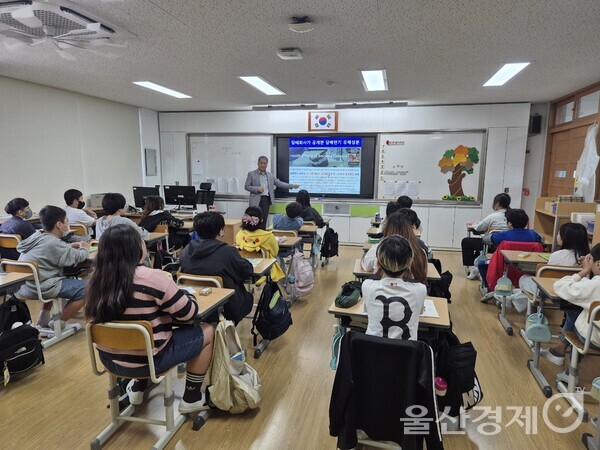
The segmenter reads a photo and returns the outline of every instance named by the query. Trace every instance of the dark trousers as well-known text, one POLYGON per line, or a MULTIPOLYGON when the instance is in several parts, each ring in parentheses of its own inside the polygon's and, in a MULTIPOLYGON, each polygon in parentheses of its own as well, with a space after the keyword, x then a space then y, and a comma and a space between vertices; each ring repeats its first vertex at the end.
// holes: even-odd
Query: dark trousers
POLYGON ((473 266, 475 258, 478 256, 483 249, 483 242, 481 238, 471 238, 467 237, 462 240, 461 244, 463 265, 466 266, 473 266))
POLYGON ((269 214, 269 208, 271 204, 271 200, 269 195, 264 195, 260 197, 260 201, 259 206, 261 209, 263 213, 263 220, 262 229, 266 229, 268 216, 269 214))

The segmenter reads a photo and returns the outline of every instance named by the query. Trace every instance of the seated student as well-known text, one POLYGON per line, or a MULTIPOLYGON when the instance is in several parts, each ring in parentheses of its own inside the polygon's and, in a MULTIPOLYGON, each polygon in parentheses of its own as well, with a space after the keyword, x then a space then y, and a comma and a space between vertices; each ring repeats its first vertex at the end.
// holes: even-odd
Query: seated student
MULTIPOLYGON (((185 389, 178 408, 182 414, 209 409, 202 390, 202 384, 212 356, 214 329, 211 325, 203 323, 199 326, 172 328, 173 320, 188 321, 198 314, 199 308, 194 296, 179 288, 172 280, 159 270, 147 268, 141 264, 147 257, 145 244, 133 227, 123 224, 116 224, 107 229, 101 236, 94 268, 89 280, 85 312, 88 319, 95 323, 103 323, 113 321, 151 321, 155 344, 153 354, 156 373, 161 373, 183 362, 187 362, 185 389)), ((147 377, 149 373, 145 351, 130 351, 117 354, 98 346, 100 361, 113 372, 128 377, 147 377)), ((126 387, 131 405, 140 405, 149 379, 133 380, 126 387)))
POLYGON ((386 217, 398 211, 402 208, 397 202, 392 202, 391 200, 386 206, 386 217))
MULTIPOLYGON (((495 196, 493 203, 493 207, 494 213, 488 215, 477 224, 473 226, 472 231, 476 234, 485 234, 486 236, 493 230, 503 230, 507 228, 507 223, 505 215, 510 208, 510 195, 502 193, 495 196)), ((461 244, 463 265, 469 268, 468 279, 474 279, 478 278, 478 270, 474 265, 474 261, 483 249, 483 243, 482 238, 473 238, 467 237, 462 240, 461 244)))
MULTIPOLYGON (((240 249, 252 252, 256 252, 260 249, 264 250, 266 258, 276 258, 279 251, 279 245, 275 237, 272 232, 262 229, 263 224, 262 211, 259 207, 248 207, 243 215, 241 229, 236 236, 236 244, 240 249)), ((273 281, 279 281, 286 275, 276 261, 271 270, 271 277, 273 281)))
MULTIPOLYGON (((66 322, 79 310, 83 307, 85 282, 80 279, 66 278, 63 274, 63 269, 84 262, 89 255, 89 244, 85 242, 66 243, 61 238, 69 233, 69 223, 64 210, 58 207, 49 205, 41 209, 39 214, 43 229, 35 233, 18 245, 17 249, 20 253, 19 261, 35 261, 39 268, 41 293, 44 298, 60 297, 69 300, 62 312, 61 321, 66 322)), ((44 303, 37 321, 38 326, 52 328, 53 324, 50 315, 52 302, 44 303)), ((17 293, 17 298, 37 298, 37 291, 34 282, 28 281, 17 293)))
MULTIPOLYGON (((526 228, 529 222, 529 218, 525 211, 521 209, 510 209, 505 213, 508 228, 507 230, 492 234, 491 237, 492 243, 496 246, 504 241, 519 242, 542 242, 541 236, 536 232, 526 228)), ((481 278, 485 281, 488 267, 487 261, 478 266, 481 278)), ((486 288, 488 283, 484 281, 486 288)))
POLYGON ((154 232, 158 225, 168 225, 169 239, 169 243, 171 247, 178 248, 184 247, 190 241, 190 237, 187 233, 183 234, 178 234, 176 230, 180 228, 184 225, 183 221, 172 216, 170 212, 164 210, 164 200, 159 196, 148 196, 145 201, 144 208, 140 221, 138 225, 150 232, 154 232))
MULTIPOLYGON (((383 238, 394 235, 399 235, 407 239, 410 244, 413 251, 412 262, 404 277, 406 279, 411 278, 425 284, 427 279, 427 270, 428 266, 426 253, 419 243, 415 235, 411 224, 407 216, 397 212, 392 214, 386 218, 383 227, 383 238)), ((362 269, 368 272, 377 272, 379 268, 377 261, 377 251, 379 243, 373 245, 361 260, 361 265, 362 269)))
MULTIPOLYGON (((566 301, 582 308, 581 310, 565 309, 566 318, 562 328, 563 331, 574 331, 581 342, 585 344, 585 337, 588 331, 588 317, 592 302, 600 298, 600 244, 596 244, 592 249, 590 253, 581 259, 581 271, 575 275, 566 276, 555 282, 553 287, 556 294, 566 301), (593 273, 593 278, 587 278, 593 273)), ((541 350, 541 356, 561 367, 564 363, 564 356, 570 345, 561 333, 559 343, 553 347, 541 350)), ((600 331, 593 329, 591 337, 590 347, 594 350, 600 350, 600 331)), ((564 372, 557 375, 558 380, 567 382, 568 375, 564 372)))
MULTIPOLYGON (((548 261, 548 265, 561 266, 578 266, 580 258, 590 253, 587 229, 583 224, 568 222, 561 226, 557 235, 557 242, 561 249, 552 253, 548 261)), ((519 280, 519 286, 522 290, 527 291, 533 294, 537 293, 537 286, 533 281, 533 277, 529 275, 523 275, 519 280)))
POLYGON ((73 224, 81 224, 90 227, 96 223, 97 216, 95 212, 89 208, 85 208, 85 203, 83 200, 83 195, 81 191, 74 189, 70 189, 64 192, 64 197, 66 205, 65 210, 70 223, 73 224))
POLYGON ((396 234, 385 238, 377 246, 377 258, 379 266, 384 274, 381 280, 365 280, 362 284, 362 293, 364 304, 364 309, 368 317, 368 326, 365 334, 396 339, 411 340, 417 340, 419 318, 422 311, 427 290, 424 284, 414 281, 406 281, 403 276, 412 264, 413 252, 412 247, 408 240, 396 234))
POLYGON ((302 205, 297 202, 290 202, 286 207, 286 214, 278 214, 274 216, 273 221, 273 228, 280 230, 299 230, 302 226, 304 222, 301 216, 303 209, 302 205))
POLYGON ((397 202, 400 206, 402 208, 406 208, 410 209, 412 207, 413 201, 409 196, 403 195, 398 198, 397 202))
POLYGON ((131 220, 122 216, 126 203, 125 197, 119 193, 108 193, 104 195, 102 202, 102 207, 107 215, 103 216, 97 220, 96 227, 96 238, 100 239, 102 233, 112 226, 123 224, 127 225, 135 229, 143 240, 145 238, 149 235, 147 230, 137 225, 131 220))
MULTIPOLYGON (((33 215, 29 205, 28 201, 23 198, 15 198, 8 202, 4 209, 6 213, 11 215, 12 217, 0 225, 0 234, 15 234, 20 235, 22 241, 34 234, 36 230, 32 223, 25 221, 33 215)), ((0 250, 3 258, 18 260, 19 256, 19 252, 15 249, 4 248, 0 250)))
POLYGON ((298 192, 295 201, 301 204, 303 208, 303 211, 301 216, 304 221, 313 221, 320 228, 324 227, 324 222, 322 216, 311 206, 310 201, 310 197, 308 191, 303 189, 298 192))
POLYGON ((237 324, 251 311, 253 304, 253 296, 244 288, 244 281, 252 277, 253 267, 251 263, 240 256, 239 252, 235 247, 231 246, 220 240, 224 235, 225 222, 221 214, 214 212, 205 212, 194 216, 194 229, 200 240, 191 241, 183 250, 180 261, 182 272, 191 274, 220 276, 223 280, 224 287, 234 289, 235 293, 224 306, 224 316, 237 324))

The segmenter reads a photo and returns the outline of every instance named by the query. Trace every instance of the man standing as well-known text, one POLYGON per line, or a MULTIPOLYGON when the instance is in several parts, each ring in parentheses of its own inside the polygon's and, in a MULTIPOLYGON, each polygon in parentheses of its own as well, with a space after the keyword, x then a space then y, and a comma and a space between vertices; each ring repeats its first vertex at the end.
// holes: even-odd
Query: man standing
POLYGON ((263 212, 263 227, 266 227, 269 210, 269 206, 274 203, 274 194, 275 186, 287 189, 295 189, 300 186, 297 184, 289 184, 281 181, 274 177, 273 174, 267 171, 268 159, 265 155, 258 158, 258 169, 250 172, 249 171, 245 185, 245 190, 250 191, 249 202, 249 206, 259 206, 263 212))

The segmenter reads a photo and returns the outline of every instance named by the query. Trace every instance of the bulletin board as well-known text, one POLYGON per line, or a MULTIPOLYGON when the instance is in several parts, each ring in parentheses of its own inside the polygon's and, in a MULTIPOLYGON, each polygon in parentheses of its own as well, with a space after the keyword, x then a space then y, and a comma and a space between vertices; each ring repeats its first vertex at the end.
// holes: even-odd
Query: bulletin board
POLYGON ((200 183, 207 182, 212 183, 212 189, 219 195, 247 195, 244 186, 248 172, 256 169, 258 158, 263 155, 269 158, 269 171, 273 171, 271 165, 273 144, 271 135, 207 135, 189 134, 188 139, 188 177, 192 185, 198 188, 200 183))
POLYGON ((403 195, 407 195, 413 199, 432 202, 468 202, 481 201, 483 190, 486 134, 486 130, 464 131, 380 134, 379 161, 377 168, 377 197, 381 200, 394 200, 403 195))

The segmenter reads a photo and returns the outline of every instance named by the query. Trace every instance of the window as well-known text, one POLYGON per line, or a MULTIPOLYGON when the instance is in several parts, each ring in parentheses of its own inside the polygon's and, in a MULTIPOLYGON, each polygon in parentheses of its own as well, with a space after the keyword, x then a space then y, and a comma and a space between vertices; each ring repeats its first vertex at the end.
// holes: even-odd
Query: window
POLYGON ((583 96, 578 99, 577 112, 577 118, 580 118, 596 114, 598 113, 600 101, 600 90, 594 92, 587 95, 583 96))
POLYGON ((571 102, 558 106, 556 110, 556 114, 555 125, 559 125, 567 122, 571 122, 573 119, 573 114, 574 102, 571 102))

